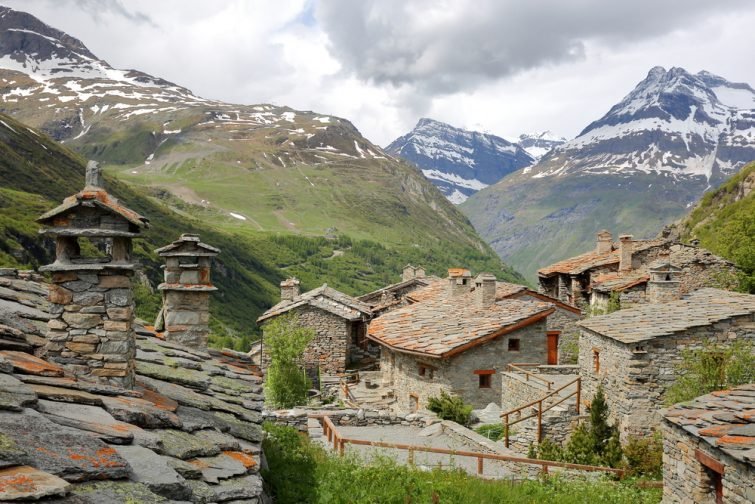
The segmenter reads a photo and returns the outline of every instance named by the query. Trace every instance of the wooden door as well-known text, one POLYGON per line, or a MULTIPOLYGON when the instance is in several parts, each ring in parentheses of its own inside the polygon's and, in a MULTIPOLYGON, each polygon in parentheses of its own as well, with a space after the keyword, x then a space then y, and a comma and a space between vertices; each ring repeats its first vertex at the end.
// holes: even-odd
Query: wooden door
POLYGON ((558 364, 558 344, 560 332, 558 331, 549 331, 547 334, 547 365, 554 365, 558 364))

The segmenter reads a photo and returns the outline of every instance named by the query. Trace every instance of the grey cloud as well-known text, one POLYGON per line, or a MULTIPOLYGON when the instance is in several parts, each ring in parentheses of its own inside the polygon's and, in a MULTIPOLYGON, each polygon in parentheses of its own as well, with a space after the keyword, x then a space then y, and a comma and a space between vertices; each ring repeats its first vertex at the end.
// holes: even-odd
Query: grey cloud
POLYGON ((132 22, 140 24, 147 24, 156 28, 157 25, 150 16, 142 12, 129 10, 120 0, 67 0, 76 5, 81 10, 91 15, 95 20, 99 20, 102 14, 106 12, 122 17, 132 22))
POLYGON ((595 40, 611 45, 627 44, 667 34, 677 29, 686 28, 709 16, 753 7, 753 2, 734 0, 715 2, 708 0, 667 1, 661 0, 612 1, 600 0, 485 0, 463 1, 425 0, 321 0, 316 9, 317 20, 330 39, 330 53, 342 63, 347 73, 353 73, 361 79, 379 84, 410 85, 425 93, 443 94, 470 89, 479 84, 545 65, 569 62, 584 58, 586 44, 595 40))

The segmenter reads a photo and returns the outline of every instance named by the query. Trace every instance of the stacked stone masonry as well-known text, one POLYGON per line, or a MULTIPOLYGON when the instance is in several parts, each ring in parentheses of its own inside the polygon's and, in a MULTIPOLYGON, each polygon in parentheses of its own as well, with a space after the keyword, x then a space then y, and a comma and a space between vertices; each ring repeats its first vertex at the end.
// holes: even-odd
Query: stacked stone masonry
POLYGON ((134 317, 134 305, 130 275, 106 272, 92 273, 70 271, 53 273, 49 296, 51 317, 48 323, 47 343, 45 353, 48 359, 71 369, 78 375, 92 377, 109 384, 131 388, 134 382, 135 339, 132 324, 134 317))

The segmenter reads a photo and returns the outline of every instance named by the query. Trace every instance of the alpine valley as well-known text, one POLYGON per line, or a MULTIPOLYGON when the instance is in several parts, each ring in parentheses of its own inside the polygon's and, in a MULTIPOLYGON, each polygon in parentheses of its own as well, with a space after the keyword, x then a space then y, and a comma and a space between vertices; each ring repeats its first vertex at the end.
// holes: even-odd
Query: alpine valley
POLYGON ((493 250, 479 237, 465 216, 410 164, 395 158, 362 136, 349 121, 334 116, 269 105, 236 105, 200 98, 186 88, 135 70, 117 70, 93 54, 80 41, 23 12, 3 7, 0 11, 0 113, 0 132, 5 145, 23 145, 27 157, 9 156, 4 160, 0 205, 14 213, 0 222, 0 266, 36 266, 50 259, 51 250, 28 246, 37 238, 34 217, 82 184, 85 159, 100 161, 117 196, 153 220, 153 229, 136 247, 152 285, 161 276, 153 250, 176 239, 180 229, 191 229, 226 252, 218 257, 219 294, 214 301, 224 307, 214 311, 222 325, 251 335, 256 317, 278 297, 277 282, 289 275, 299 276, 305 289, 319 286, 327 277, 332 286, 355 295, 399 279, 404 263, 422 264, 431 273, 441 274, 451 264, 492 271, 500 277, 521 281, 522 277, 500 262, 493 250), (245 285, 244 289, 222 289, 233 278, 245 285))
POLYGON ((755 92, 748 84, 734 83, 705 71, 693 74, 683 69, 654 67, 636 88, 604 116, 590 124, 574 139, 556 146, 532 166, 523 168, 475 194, 460 206, 481 234, 507 262, 532 279, 539 267, 585 251, 585 244, 593 242, 595 232, 604 228, 616 233, 630 233, 639 238, 655 235, 668 223, 683 216, 709 188, 717 187, 755 157, 755 92))

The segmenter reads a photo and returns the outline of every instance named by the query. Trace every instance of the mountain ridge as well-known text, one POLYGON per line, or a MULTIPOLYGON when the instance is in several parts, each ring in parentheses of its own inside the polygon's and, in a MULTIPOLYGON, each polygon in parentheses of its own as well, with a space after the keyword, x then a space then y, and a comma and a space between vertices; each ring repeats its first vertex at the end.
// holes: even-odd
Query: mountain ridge
POLYGON ((446 123, 428 118, 421 118, 410 132, 396 139, 385 148, 387 152, 415 164, 428 179, 432 181, 451 202, 458 204, 477 191, 496 182, 506 175, 534 162, 534 158, 517 144, 495 135, 454 127, 446 123))

